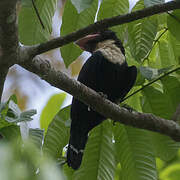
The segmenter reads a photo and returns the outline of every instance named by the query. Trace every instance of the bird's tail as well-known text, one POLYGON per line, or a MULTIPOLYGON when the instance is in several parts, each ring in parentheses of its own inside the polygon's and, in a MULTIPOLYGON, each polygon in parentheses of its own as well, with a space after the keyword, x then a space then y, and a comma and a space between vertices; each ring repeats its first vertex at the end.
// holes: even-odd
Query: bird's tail
POLYGON ((67 163, 69 167, 71 167, 76 170, 77 169, 80 167, 82 161, 83 153, 88 137, 88 135, 84 136, 78 136, 78 139, 74 137, 71 135, 67 151, 67 163))

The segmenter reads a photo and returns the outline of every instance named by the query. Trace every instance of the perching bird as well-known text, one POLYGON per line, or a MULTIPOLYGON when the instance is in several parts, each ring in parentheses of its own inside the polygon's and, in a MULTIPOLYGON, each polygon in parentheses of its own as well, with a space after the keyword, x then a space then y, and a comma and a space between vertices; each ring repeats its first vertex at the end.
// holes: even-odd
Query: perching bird
MULTIPOLYGON (((127 63, 125 59, 125 51, 121 42, 113 31, 109 30, 105 30, 97 33, 88 35, 81 39, 75 43, 82 49, 92 53, 91 57, 86 61, 81 70, 78 77, 78 81, 79 81, 97 92, 100 92, 107 96, 107 98, 113 102, 118 102, 118 100, 122 100, 125 96, 130 90, 134 84, 136 79, 137 74, 137 70, 135 66, 128 67, 127 63)), ((71 108, 71 120, 72 120, 70 132, 70 138, 67 153, 67 164, 75 170, 79 168, 81 164, 84 149, 88 138, 88 134, 90 130, 102 122, 106 118, 94 111, 86 105, 73 97, 71 108)))

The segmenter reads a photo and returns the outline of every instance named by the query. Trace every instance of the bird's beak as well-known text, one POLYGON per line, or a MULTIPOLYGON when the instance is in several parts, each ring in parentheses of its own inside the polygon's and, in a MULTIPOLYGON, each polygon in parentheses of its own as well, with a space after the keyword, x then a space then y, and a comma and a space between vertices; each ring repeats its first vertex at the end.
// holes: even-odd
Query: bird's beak
POLYGON ((90 40, 92 40, 101 35, 97 34, 91 34, 89 35, 88 35, 76 41, 75 44, 79 46, 82 50, 86 50, 85 47, 86 43, 90 40))

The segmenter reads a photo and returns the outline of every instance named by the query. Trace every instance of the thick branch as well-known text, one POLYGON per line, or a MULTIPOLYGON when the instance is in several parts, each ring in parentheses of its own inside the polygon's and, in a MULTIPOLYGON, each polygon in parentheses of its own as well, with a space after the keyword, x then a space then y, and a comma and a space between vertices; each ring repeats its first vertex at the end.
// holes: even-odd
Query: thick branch
POLYGON ((0 74, 0 100, 2 94, 5 78, 9 68, 12 65, 16 62, 17 62, 18 50, 18 37, 17 33, 16 16, 16 6, 17 0, 13 0, 9 1, 5 0, 0 0, 0 9, 1 7, 0 14, 0 65, 1 69, 0 74))
POLYGON ((3 56, 5 58, 7 67, 12 64, 11 58, 13 58, 15 63, 17 62, 28 70, 37 74, 43 79, 47 81, 52 85, 61 89, 71 94, 75 97, 91 107, 98 112, 109 118, 134 127, 141 128, 161 133, 167 135, 171 137, 175 140, 180 141, 180 127, 173 121, 163 119, 150 114, 146 114, 140 113, 135 112, 131 113, 106 99, 102 98, 99 94, 77 81, 70 78, 63 73, 54 71, 48 62, 43 61, 37 57, 32 61, 32 57, 36 55, 61 46, 74 41, 82 37, 87 34, 95 32, 115 25, 122 24, 163 12, 175 9, 180 8, 180 3, 174 2, 166 3, 168 4, 159 5, 129 14, 123 16, 119 16, 109 19, 105 19, 69 35, 64 37, 49 41, 49 42, 34 46, 28 48, 24 47, 18 52, 17 42, 17 31, 15 23, 16 16, 14 10, 15 10, 14 6, 17 0, 0 0, 0 7, 5 9, 9 8, 11 13, 7 16, 8 11, 0 12, 0 19, 5 20, 5 22, 0 22, 0 27, 4 24, 12 28, 6 29, 2 28, 0 29, 1 39, 1 45, 0 49, 1 55, 1 62, 5 63, 2 58, 3 56), (10 58, 6 55, 8 51, 10 58))
POLYGON ((63 73, 59 71, 54 71, 48 62, 49 61, 44 61, 36 57, 33 62, 29 61, 24 64, 22 63, 20 64, 28 70, 35 73, 45 80, 49 82, 53 86, 57 87, 71 94, 75 97, 94 109, 94 110, 107 117, 124 124, 132 126, 137 128, 141 128, 152 131, 161 133, 162 134, 170 136, 173 140, 180 141, 180 126, 173 121, 169 120, 162 119, 151 114, 147 114, 135 112, 131 113, 125 109, 120 107, 106 99, 103 98, 97 93, 93 90, 89 88, 77 81, 68 77, 68 76, 63 73))
POLYGON ((77 31, 67 35, 63 37, 56 38, 49 41, 35 46, 29 47, 30 48, 29 50, 33 57, 36 55, 43 53, 56 48, 60 47, 64 45, 75 41, 78 39, 83 37, 88 34, 92 33, 114 26, 124 24, 130 22, 147 17, 160 13, 166 12, 172 10, 179 9, 180 7, 180 2, 177 2, 173 1, 167 3, 155 5, 151 7, 146 8, 142 10, 137 11, 124 15, 120 16, 116 16, 112 18, 108 18, 97 22, 86 27, 77 31))

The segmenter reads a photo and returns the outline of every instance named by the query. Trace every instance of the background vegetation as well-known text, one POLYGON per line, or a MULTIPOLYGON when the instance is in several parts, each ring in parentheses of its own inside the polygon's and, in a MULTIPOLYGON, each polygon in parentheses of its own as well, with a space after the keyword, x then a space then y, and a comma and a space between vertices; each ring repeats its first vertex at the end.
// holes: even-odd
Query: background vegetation
MULTIPOLYGON (((42 112, 40 119, 40 129, 33 129, 28 127, 28 123, 36 112, 35 110, 21 111, 15 95, 11 96, 8 101, 0 103, 0 132, 3 137, 0 143, 0 152, 1 156, 0 167, 0 178, 5 180, 44 179, 68 179, 79 180, 90 179, 109 180, 113 179, 118 180, 178 180, 180 176, 180 143, 173 140, 169 137, 156 133, 141 129, 134 128, 118 123, 114 124, 112 120, 107 120, 90 132, 88 142, 86 147, 82 164, 79 170, 74 171, 65 164, 65 147, 68 143, 70 124, 70 106, 61 108, 66 96, 65 92, 53 95, 46 105, 42 112)), ((138 69, 138 77, 135 85, 129 94, 135 93, 123 102, 130 106, 136 111, 146 113, 151 113, 166 119, 172 119, 180 102, 180 10, 174 11, 156 15, 112 28, 123 42, 126 50, 126 58, 129 65, 136 65, 138 69)), ((98 20, 128 13, 129 11, 129 0, 103 0, 96 17, 98 6, 98 0, 85 0, 81 1, 73 0, 67 0, 64 5, 61 28, 59 29, 62 36, 94 23, 95 17, 98 20)), ((18 15, 18 25, 20 42, 25 45, 33 45, 47 41, 51 38, 52 26, 52 18, 56 9, 57 0, 35 0, 36 4, 46 29, 43 29, 36 16, 31 1, 24 0, 18 15)), ((61 55, 67 68, 83 52, 72 43, 64 46, 60 49, 61 55)), ((164 0, 141 0, 133 7, 132 11, 136 11, 160 3, 164 3, 164 0)))

